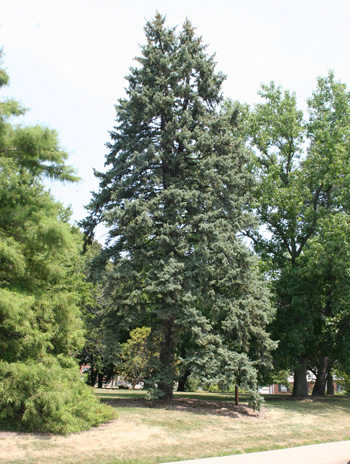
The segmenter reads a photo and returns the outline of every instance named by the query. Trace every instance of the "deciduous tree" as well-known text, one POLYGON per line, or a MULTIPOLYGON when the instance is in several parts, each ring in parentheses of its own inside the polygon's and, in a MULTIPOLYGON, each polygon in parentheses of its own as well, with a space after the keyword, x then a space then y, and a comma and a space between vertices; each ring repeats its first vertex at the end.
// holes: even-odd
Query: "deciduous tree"
POLYGON ((339 334, 345 335, 348 317, 347 298, 347 285, 340 285, 339 277, 348 273, 347 249, 348 233, 344 224, 348 222, 349 202, 350 161, 348 156, 350 145, 350 95, 344 84, 336 81, 331 71, 327 77, 318 79, 317 89, 308 101, 309 118, 305 120, 302 113, 297 107, 295 95, 283 90, 272 82, 269 86, 263 85, 260 94, 264 101, 253 108, 248 117, 247 134, 250 146, 254 151, 253 169, 257 180, 254 205, 261 225, 260 233, 248 233, 254 242, 255 249, 266 263, 274 290, 278 309, 276 320, 273 325, 276 338, 280 340, 276 360, 280 360, 285 367, 294 369, 294 396, 304 396, 308 394, 306 378, 306 369, 314 369, 319 378, 314 392, 324 393, 327 364, 333 362, 342 352, 339 334), (343 246, 343 257, 338 253, 343 246))

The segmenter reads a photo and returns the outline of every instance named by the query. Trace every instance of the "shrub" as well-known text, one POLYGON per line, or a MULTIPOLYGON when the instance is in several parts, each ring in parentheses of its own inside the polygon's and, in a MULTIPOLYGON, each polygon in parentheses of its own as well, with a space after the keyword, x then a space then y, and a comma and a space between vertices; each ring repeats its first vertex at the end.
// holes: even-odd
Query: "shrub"
POLYGON ((195 392, 198 390, 200 383, 200 381, 197 377, 193 376, 189 376, 186 383, 185 390, 189 392, 195 392))
POLYGON ((65 434, 86 430, 116 417, 115 411, 111 408, 100 403, 95 396, 91 388, 87 387, 80 375, 74 360, 61 356, 56 358, 52 356, 45 356, 42 360, 12 363, 0 362, 0 426, 9 430, 19 430, 65 434))
POLYGON ((218 385, 217 385, 211 384, 213 385, 209 385, 207 389, 208 389, 208 392, 215 393, 220 392, 220 389, 218 385))
POLYGON ((261 406, 265 401, 263 397, 256 391, 252 390, 251 390, 247 392, 249 394, 248 405, 250 407, 255 411, 259 411, 261 410, 261 406))

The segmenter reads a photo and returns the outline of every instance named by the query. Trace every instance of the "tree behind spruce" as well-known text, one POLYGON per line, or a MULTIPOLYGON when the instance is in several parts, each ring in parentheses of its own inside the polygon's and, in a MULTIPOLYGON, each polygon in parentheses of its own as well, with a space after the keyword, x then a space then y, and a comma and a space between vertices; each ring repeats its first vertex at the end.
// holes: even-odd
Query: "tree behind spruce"
POLYGON ((252 108, 248 117, 247 134, 250 146, 254 151, 253 170, 257 180, 253 204, 262 229, 248 234, 253 240, 256 252, 260 254, 265 263, 276 299, 277 315, 272 328, 273 335, 280 341, 275 354, 276 367, 294 370, 293 396, 308 396, 307 369, 314 370, 318 377, 314 391, 318 394, 324 394, 327 370, 329 375, 332 364, 349 359, 349 333, 348 277, 349 207, 350 169, 349 155, 350 141, 350 95, 344 84, 335 80, 334 75, 331 71, 326 78, 318 78, 317 88, 308 102, 310 117, 305 120, 301 111, 297 109, 296 95, 282 89, 274 84, 264 85, 259 93, 263 101, 252 108), (305 152, 305 139, 309 146, 305 152))
POLYGON ((256 369, 254 362, 269 363, 269 351, 274 347, 265 329, 272 315, 268 292, 258 278, 255 263, 249 251, 239 238, 239 232, 253 221, 245 212, 253 180, 246 170, 247 152, 229 136, 235 120, 220 113, 222 74, 216 73, 214 59, 206 55, 206 48, 195 34, 191 24, 187 19, 180 33, 166 26, 164 17, 158 14, 144 26, 147 42, 142 48, 142 56, 136 59, 138 66, 129 70, 127 97, 117 104, 117 125, 111 133, 110 151, 106 158, 107 173, 96 173, 100 180, 100 191, 94 195, 89 207, 91 214, 83 223, 86 234, 91 239, 96 225, 103 221, 109 229, 109 239, 101 257, 112 261, 114 268, 109 277, 111 292, 116 288, 117 294, 111 314, 131 327, 147 325, 160 341, 160 356, 153 363, 151 393, 171 400, 177 372, 177 347, 185 332, 191 339, 191 350, 187 354, 193 368, 203 378, 214 378, 225 384, 239 383, 246 388, 256 389, 256 369))

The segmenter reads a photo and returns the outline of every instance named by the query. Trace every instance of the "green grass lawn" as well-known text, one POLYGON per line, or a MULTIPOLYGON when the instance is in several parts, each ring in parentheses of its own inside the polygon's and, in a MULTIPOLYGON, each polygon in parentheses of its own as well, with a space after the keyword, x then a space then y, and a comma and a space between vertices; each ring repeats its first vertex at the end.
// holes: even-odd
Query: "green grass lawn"
MULTIPOLYGON (((0 433, 0 462, 16 464, 72 464, 148 464, 212 456, 226 455, 333 441, 350 439, 350 399, 339 396, 324 399, 296 401, 283 399, 279 396, 266 396, 266 402, 260 417, 243 415, 238 418, 225 416, 225 408, 220 408, 220 401, 225 407, 227 401, 234 401, 234 394, 192 393, 181 394, 177 393, 174 397, 210 401, 219 403, 217 409, 208 413, 200 409, 173 410, 165 404, 163 408, 131 407, 127 404, 117 408, 119 419, 92 430, 64 437, 60 436, 10 433, 0 433)), ((97 395, 103 400, 114 400, 120 398, 126 401, 143 398, 146 392, 140 391, 110 390, 97 390, 97 395)), ((244 402, 246 398, 241 394, 240 402, 244 402)))

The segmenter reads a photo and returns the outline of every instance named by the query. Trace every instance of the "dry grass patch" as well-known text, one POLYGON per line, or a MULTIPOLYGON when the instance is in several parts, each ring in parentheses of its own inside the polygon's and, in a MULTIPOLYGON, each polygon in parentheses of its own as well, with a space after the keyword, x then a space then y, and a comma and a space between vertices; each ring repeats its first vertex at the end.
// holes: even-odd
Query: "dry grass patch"
POLYGON ((177 398, 173 403, 158 402, 149 407, 149 403, 145 403, 141 394, 130 395, 126 393, 119 398, 110 398, 117 407, 119 416, 117 420, 86 432, 70 435, 66 437, 58 436, 0 432, 0 462, 15 464, 70 464, 155 463, 194 458, 231 454, 314 443, 349 439, 350 421, 350 400, 344 398, 325 401, 274 401, 267 403, 261 414, 252 413, 244 405, 237 409, 225 396, 213 395, 210 402, 207 395, 177 398))

